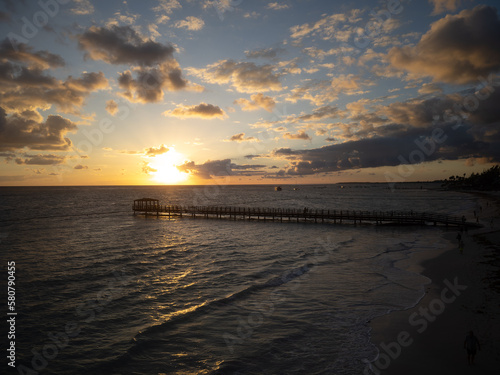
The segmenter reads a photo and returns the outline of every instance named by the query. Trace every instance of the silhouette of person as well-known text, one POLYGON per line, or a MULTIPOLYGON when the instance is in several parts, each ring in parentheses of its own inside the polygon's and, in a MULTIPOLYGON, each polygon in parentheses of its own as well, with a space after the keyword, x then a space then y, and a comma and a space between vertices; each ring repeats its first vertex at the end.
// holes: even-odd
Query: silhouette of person
POLYGON ((467 351, 468 363, 470 365, 474 364, 474 361, 477 349, 481 350, 479 341, 475 335, 474 334, 472 329, 466 337, 464 343, 464 347, 467 351))

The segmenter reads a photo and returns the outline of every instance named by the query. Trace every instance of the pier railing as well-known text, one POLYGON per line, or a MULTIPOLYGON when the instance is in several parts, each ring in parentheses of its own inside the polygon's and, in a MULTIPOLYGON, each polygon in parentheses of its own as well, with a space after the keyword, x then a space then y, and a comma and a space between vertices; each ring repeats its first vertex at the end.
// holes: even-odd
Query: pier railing
POLYGON ((480 223, 466 222, 462 218, 443 214, 408 211, 373 211, 351 210, 339 210, 278 208, 241 207, 225 206, 199 206, 165 205, 156 204, 147 206, 138 204, 134 204, 133 208, 134 214, 153 215, 157 216, 203 218, 211 218, 237 220, 248 220, 290 222, 292 221, 299 222, 332 223, 336 224, 349 223, 363 223, 409 225, 435 225, 481 227, 480 223))

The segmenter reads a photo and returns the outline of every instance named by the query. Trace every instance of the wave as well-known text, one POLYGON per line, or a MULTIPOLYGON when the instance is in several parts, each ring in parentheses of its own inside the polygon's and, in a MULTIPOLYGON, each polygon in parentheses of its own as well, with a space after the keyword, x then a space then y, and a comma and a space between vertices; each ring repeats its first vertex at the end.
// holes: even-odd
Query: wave
POLYGON ((121 365, 125 362, 147 352, 149 348, 156 347, 165 340, 164 334, 178 325, 191 322, 191 321, 216 309, 228 307, 234 303, 242 300, 256 293, 269 288, 275 288, 288 283, 310 271, 316 265, 311 262, 306 264, 284 272, 277 276, 270 278, 266 282, 251 285, 241 290, 224 297, 204 302, 173 313, 167 320, 157 325, 153 325, 138 333, 131 341, 131 345, 126 352, 112 360, 102 364, 98 365, 100 371, 106 368, 114 369, 116 366, 121 365))

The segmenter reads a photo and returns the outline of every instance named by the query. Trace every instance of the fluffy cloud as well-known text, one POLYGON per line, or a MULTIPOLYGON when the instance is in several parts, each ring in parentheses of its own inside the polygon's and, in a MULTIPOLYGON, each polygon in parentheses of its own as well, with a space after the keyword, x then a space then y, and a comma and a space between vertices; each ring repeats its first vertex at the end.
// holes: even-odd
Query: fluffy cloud
POLYGON ((72 13, 78 15, 88 15, 94 13, 95 10, 93 5, 92 4, 89 0, 74 0, 72 1, 76 4, 75 5, 70 11, 72 13))
POLYGON ((114 116, 118 111, 118 104, 113 100, 109 100, 106 102, 106 106, 105 108, 108 113, 114 116))
POLYGON ((284 3, 272 2, 268 4, 267 3, 267 8, 273 10, 282 10, 287 9, 290 7, 289 4, 284 3))
POLYGON ((88 166, 83 165, 79 164, 75 166, 74 169, 79 170, 84 170, 88 169, 88 166))
POLYGON ((342 74, 332 78, 331 80, 313 81, 306 83, 304 86, 292 88, 290 96, 285 100, 295 103, 299 100, 308 100, 316 106, 323 106, 327 103, 332 102, 338 99, 340 95, 356 95, 366 93, 365 87, 375 85, 372 81, 366 80, 357 75, 351 74, 342 74))
POLYGON ((29 46, 22 44, 17 44, 17 50, 5 39, 0 46, 0 100, 4 109, 10 112, 20 112, 28 110, 49 109, 55 104, 60 111, 77 114, 84 103, 86 98, 91 92, 103 89, 108 87, 108 82, 103 73, 84 73, 78 78, 70 76, 64 81, 58 80, 44 71, 50 68, 56 68, 64 65, 64 61, 60 56, 52 54, 46 51, 33 51, 29 46))
POLYGON ((168 116, 182 118, 200 118, 204 119, 223 118, 227 115, 225 113, 220 107, 210 104, 202 103, 198 105, 188 106, 183 105, 171 110, 163 112, 163 115, 168 116))
POLYGON ((9 39, 5 38, 0 45, 0 61, 16 61, 27 65, 38 70, 44 70, 44 69, 61 67, 65 65, 64 59, 58 55, 53 54, 47 51, 33 51, 33 48, 28 45, 21 43, 17 44, 15 49, 9 39))
POLYGON ((306 132, 302 130, 297 133, 298 134, 285 133, 283 136, 283 138, 287 139, 296 140, 311 140, 311 138, 306 132))
POLYGON ((271 97, 263 95, 261 92, 257 94, 251 95, 251 100, 243 98, 238 99, 234 101, 234 104, 240 105, 243 111, 253 111, 262 108, 271 113, 274 108, 276 103, 271 97))
POLYGON ((179 9, 183 7, 182 6, 179 2, 178 0, 157 0, 159 1, 159 5, 153 8, 153 10, 157 15, 157 22, 159 23, 163 23, 167 22, 170 18, 170 16, 173 12, 175 9, 179 9))
POLYGON ((130 70, 127 70, 121 73, 118 78, 119 85, 124 91, 120 94, 130 101, 144 103, 157 102, 163 99, 164 91, 176 91, 186 88, 188 83, 182 76, 182 72, 178 63, 173 56, 175 49, 170 45, 165 45, 143 37, 129 26, 119 26, 113 25, 108 28, 92 26, 84 33, 78 37, 79 47, 86 51, 86 57, 95 60, 101 60, 111 64, 126 64, 136 66, 130 70))
POLYGON ((118 78, 119 87, 125 90, 120 94, 131 102, 140 103, 150 103, 157 102, 163 99, 164 95, 164 90, 171 91, 177 91, 186 88, 188 83, 182 76, 182 72, 177 62, 174 60, 162 64, 154 68, 141 68, 135 69, 135 79, 132 71, 128 70, 121 73, 118 78))
POLYGON ((145 156, 152 157, 166 153, 169 151, 169 148, 165 147, 165 145, 163 144, 158 147, 153 147, 147 148, 144 152, 145 156))
POLYGON ((0 151, 11 151, 26 148, 34 150, 56 150, 61 151, 68 150, 71 146, 71 141, 64 136, 69 132, 75 131, 77 128, 76 124, 60 116, 49 115, 46 121, 42 123, 42 118, 38 112, 32 111, 26 111, 19 114, 15 114, 8 116, 4 110, 0 106, 0 151))
POLYGON ((188 30, 196 31, 201 30, 204 26, 205 24, 203 20, 199 18, 192 16, 188 16, 185 20, 181 20, 174 23, 174 27, 179 28, 184 28, 188 30))
POLYGON ((430 30, 424 35, 415 47, 394 47, 389 52, 389 60, 394 67, 407 71, 418 76, 431 76, 435 82, 442 82, 458 84, 464 84, 477 81, 481 77, 500 70, 500 21, 495 8, 487 6, 478 6, 471 10, 465 10, 456 15, 448 15, 432 24, 430 30))
POLYGON ((189 69, 190 72, 210 83, 223 84, 231 84, 237 91, 250 93, 257 92, 278 91, 282 91, 282 86, 279 80, 279 75, 274 72, 275 67, 271 65, 257 65, 252 62, 239 62, 232 60, 222 60, 210 65, 204 69, 189 69))
POLYGON ((170 45, 165 45, 150 40, 146 40, 133 29, 129 26, 116 26, 114 25, 109 28, 92 26, 85 32, 78 36, 79 47, 86 52, 86 57, 95 60, 101 60, 111 64, 129 64, 141 66, 151 66, 159 64, 166 60, 173 60, 174 47, 170 45))
POLYGON ((227 141, 243 142, 247 142, 258 141, 258 139, 254 137, 245 137, 245 133, 240 133, 230 137, 227 141))
POLYGON ((460 3, 460 0, 429 0, 429 1, 433 6, 433 10, 432 14, 434 15, 449 11, 455 11, 458 7, 460 3))

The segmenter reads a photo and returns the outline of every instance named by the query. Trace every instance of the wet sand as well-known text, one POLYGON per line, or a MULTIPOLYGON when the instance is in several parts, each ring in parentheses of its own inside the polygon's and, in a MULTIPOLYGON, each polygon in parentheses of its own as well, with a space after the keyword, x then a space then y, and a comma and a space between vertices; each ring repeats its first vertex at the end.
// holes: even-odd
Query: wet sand
MULTIPOLYGON (((460 253, 456 237, 458 231, 447 231, 444 235, 450 242, 449 248, 438 255, 427 252, 419 254, 412 258, 407 268, 421 273, 433 281, 425 286, 426 294, 416 306, 404 311, 396 311, 371 321, 373 343, 380 351, 378 360, 365 368, 364 373, 369 374, 399 375, 404 374, 455 374, 496 374, 500 368, 500 201, 496 195, 485 195, 480 197, 481 210, 477 209, 483 228, 469 231, 462 236, 465 244, 463 254, 460 253), (466 351, 463 346, 466 333, 471 330, 472 329, 481 342, 481 350, 477 353, 474 365, 468 365, 466 351)), ((468 220, 473 220, 472 212, 468 220)))

